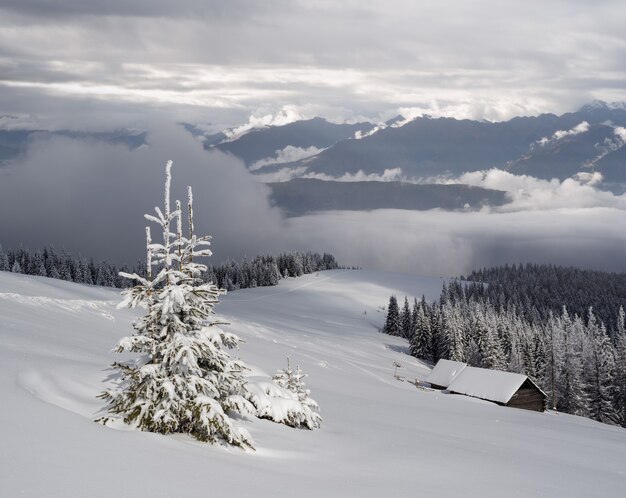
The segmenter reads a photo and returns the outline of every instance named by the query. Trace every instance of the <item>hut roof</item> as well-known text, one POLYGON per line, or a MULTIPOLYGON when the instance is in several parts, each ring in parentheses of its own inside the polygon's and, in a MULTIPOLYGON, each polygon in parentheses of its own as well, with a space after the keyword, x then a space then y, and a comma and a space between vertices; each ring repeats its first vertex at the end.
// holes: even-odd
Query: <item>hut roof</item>
POLYGON ((467 365, 464 363, 450 360, 440 359, 432 370, 427 378, 425 379, 428 383, 447 388, 454 379, 467 365))
POLYGON ((472 367, 466 367, 452 382, 447 388, 451 391, 457 393, 505 404, 509 402, 514 394, 528 378, 526 375, 508 372, 472 367))

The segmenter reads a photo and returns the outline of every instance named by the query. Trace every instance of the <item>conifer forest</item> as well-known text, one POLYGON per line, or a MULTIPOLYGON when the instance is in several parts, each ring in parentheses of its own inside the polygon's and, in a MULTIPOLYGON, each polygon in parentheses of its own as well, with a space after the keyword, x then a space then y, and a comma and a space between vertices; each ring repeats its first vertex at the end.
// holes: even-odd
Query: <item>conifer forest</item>
MULTIPOLYGON (((59 253, 52 247, 45 248, 41 251, 32 251, 24 248, 4 251, 0 245, 0 271, 9 271, 17 273, 55 278, 73 282, 109 287, 126 288, 131 282, 118 273, 135 273, 139 275, 146 275, 146 264, 140 260, 130 268, 125 265, 118 266, 106 261, 95 263, 92 259, 88 260, 73 255, 64 250, 59 253)), ((245 259, 241 262, 229 260, 221 264, 207 266, 207 270, 201 277, 207 282, 212 282, 222 289, 229 291, 240 289, 277 285, 280 278, 294 277, 340 267, 333 255, 325 253, 301 252, 282 253, 277 256, 269 255, 259 255, 250 260, 245 259)))

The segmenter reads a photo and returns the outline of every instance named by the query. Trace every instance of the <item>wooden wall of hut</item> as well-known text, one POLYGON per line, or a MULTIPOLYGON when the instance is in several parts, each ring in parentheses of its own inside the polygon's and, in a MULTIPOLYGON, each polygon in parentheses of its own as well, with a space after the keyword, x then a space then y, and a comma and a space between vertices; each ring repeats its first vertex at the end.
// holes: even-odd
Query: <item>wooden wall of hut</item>
POLYGON ((545 395, 531 382, 527 379, 509 401, 506 406, 530 410, 544 412, 547 406, 547 400, 545 395))

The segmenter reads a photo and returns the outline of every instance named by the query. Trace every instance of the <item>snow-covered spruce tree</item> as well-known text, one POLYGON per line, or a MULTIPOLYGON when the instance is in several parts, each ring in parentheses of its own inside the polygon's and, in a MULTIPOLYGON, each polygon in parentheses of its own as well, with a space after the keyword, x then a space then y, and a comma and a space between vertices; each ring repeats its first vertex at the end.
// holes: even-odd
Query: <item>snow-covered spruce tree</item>
POLYGON ((449 359, 450 353, 450 333, 449 326, 447 322, 447 314, 443 311, 443 306, 437 303, 432 304, 430 321, 431 319, 431 352, 432 360, 435 364, 440 358, 449 359))
POLYGON ((395 296, 391 296, 389 300, 386 321, 382 331, 384 333, 395 336, 400 336, 402 332, 402 325, 397 300, 395 296))
POLYGON ((408 299, 405 295, 404 305, 402 311, 400 315, 401 327, 401 336, 409 340, 412 335, 412 317, 408 299))
POLYGON ((616 342, 617 340, 616 351, 615 370, 616 374, 615 378, 616 394, 616 407, 619 423, 626 428, 626 332, 624 329, 624 314, 623 309, 621 306, 618 317, 618 324, 616 342))
POLYGON ((311 429, 320 427, 322 420, 321 416, 317 413, 319 406, 316 401, 309 397, 310 390, 306 388, 304 379, 308 376, 301 371, 299 364, 295 370, 291 370, 289 358, 287 358, 287 368, 278 370, 272 379, 276 385, 292 393, 295 399, 299 402, 300 408, 288 410, 286 424, 295 427, 304 427, 311 429))
POLYGON ((607 335, 606 330, 603 324, 598 325, 592 310, 590 307, 587 327, 591 340, 590 347, 587 353, 585 369, 586 379, 586 393, 589 405, 589 418, 605 423, 614 424, 618 422, 618 415, 614 406, 614 394, 615 360, 613 348, 607 335))
POLYGON ((431 347, 432 343, 431 338, 431 331, 429 315, 427 313, 429 312, 429 308, 424 296, 423 296, 418 306, 416 317, 417 317, 413 325, 413 334, 410 340, 410 354, 417 358, 424 359, 428 361, 432 361, 432 352, 431 347))
POLYGON ((449 359, 455 361, 465 362, 464 347, 464 322, 457 306, 447 308, 448 315, 447 322, 449 325, 450 330, 449 359))
POLYGON ((22 273, 22 269, 20 264, 18 260, 16 258, 11 268, 11 272, 16 273, 22 273))
POLYGON ((563 307, 560 320, 561 326, 558 350, 560 350, 557 386, 557 408, 566 413, 584 416, 587 409, 585 396, 583 390, 582 356, 579 348, 580 336, 583 332, 583 324, 577 315, 572 321, 565 305, 563 307))
MULTIPOLYGON (((243 363, 231 359, 225 348, 236 348, 241 341, 236 335, 223 331, 219 326, 224 323, 212 319, 213 309, 223 291, 211 283, 202 283, 200 277, 207 267, 197 262, 197 258, 211 256, 209 237, 197 237, 193 230, 192 195, 189 187, 189 238, 183 238, 181 231, 181 209, 170 212, 171 160, 166 168, 164 212, 155 207, 157 216, 146 215, 147 219, 158 224, 163 231, 163 243, 153 244, 147 227, 147 277, 125 274, 137 283, 134 287, 123 292, 125 298, 119 307, 145 307, 147 313, 134 323, 135 334, 120 340, 115 352, 125 351, 142 354, 137 360, 113 365, 120 372, 121 382, 118 389, 106 391, 100 396, 108 401, 108 411, 142 430, 160 433, 186 433, 201 441, 216 443, 224 442, 243 447, 252 447, 252 441, 246 430, 236 427, 229 418, 229 413, 254 413, 254 409, 241 395, 243 391, 243 363), (177 234, 171 233, 170 223, 177 220, 177 234), (160 270, 153 279, 152 266, 159 266, 160 270)), ((110 417, 104 417, 99 420, 106 424, 110 417)))

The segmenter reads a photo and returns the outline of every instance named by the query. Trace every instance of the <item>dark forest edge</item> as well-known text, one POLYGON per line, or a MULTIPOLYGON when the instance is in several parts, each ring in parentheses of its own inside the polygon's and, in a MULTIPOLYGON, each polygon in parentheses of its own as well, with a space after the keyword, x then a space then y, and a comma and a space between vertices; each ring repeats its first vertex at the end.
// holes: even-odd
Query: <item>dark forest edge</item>
POLYGON ((406 296, 401 310, 395 295, 390 298, 383 332, 409 339, 411 356, 436 363, 441 358, 465 362, 472 366, 510 371, 528 375, 548 394, 549 406, 563 412, 588 417, 601 422, 626 426, 626 341, 624 303, 626 299, 626 275, 545 265, 515 265, 476 271, 466 278, 470 281, 453 280, 444 286, 439 299, 432 303, 414 299, 412 308, 406 296))
MULTIPOLYGON (((146 276, 146 264, 140 261, 131 268, 127 266, 117 266, 106 261, 94 263, 93 259, 87 260, 81 257, 76 257, 65 251, 58 253, 52 248, 45 248, 41 251, 31 251, 23 249, 3 251, 0 246, 0 270, 23 274, 48 277, 79 283, 118 288, 124 288, 132 285, 131 281, 119 275, 119 271, 142 276, 146 276)), ((215 283, 218 287, 231 291, 239 289, 277 285, 281 278, 300 276, 321 271, 341 268, 333 255, 298 251, 280 254, 276 256, 268 255, 257 256, 250 260, 244 259, 241 263, 230 260, 218 265, 207 265, 207 270, 203 276, 206 281, 215 283)))

